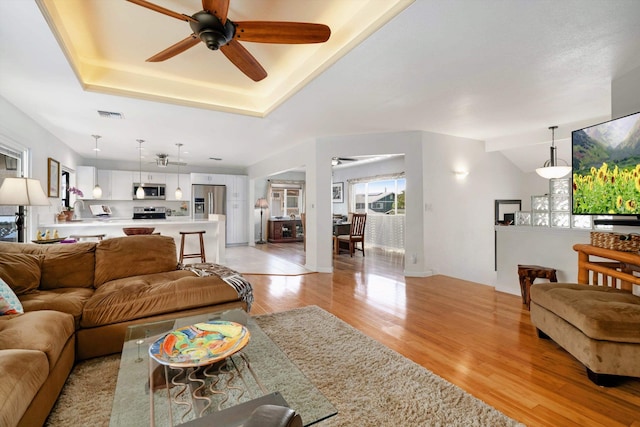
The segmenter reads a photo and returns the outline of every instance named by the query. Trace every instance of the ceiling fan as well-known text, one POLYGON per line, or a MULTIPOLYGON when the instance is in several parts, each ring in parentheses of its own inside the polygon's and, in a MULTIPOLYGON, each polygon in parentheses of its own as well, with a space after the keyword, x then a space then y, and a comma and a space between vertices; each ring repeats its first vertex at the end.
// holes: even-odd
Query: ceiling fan
POLYGON ((169 165, 181 166, 185 166, 188 164, 184 162, 179 162, 169 161, 169 156, 168 154, 160 153, 161 154, 156 154, 155 164, 159 167, 166 167, 169 165))
POLYGON ((329 39, 331 32, 329 27, 322 24, 291 22, 267 21, 250 21, 234 22, 227 18, 230 0, 202 0, 203 10, 191 15, 181 14, 144 0, 126 0, 133 3, 174 18, 188 22, 193 33, 189 36, 146 60, 148 62, 159 62, 173 57, 196 45, 201 41, 211 50, 219 50, 243 73, 256 82, 265 78, 268 74, 260 64, 239 41, 266 43, 291 44, 322 43, 329 39))
POLYGON ((345 162, 351 162, 359 160, 357 159, 351 158, 337 157, 333 157, 332 160, 332 166, 335 166, 343 164, 345 162))

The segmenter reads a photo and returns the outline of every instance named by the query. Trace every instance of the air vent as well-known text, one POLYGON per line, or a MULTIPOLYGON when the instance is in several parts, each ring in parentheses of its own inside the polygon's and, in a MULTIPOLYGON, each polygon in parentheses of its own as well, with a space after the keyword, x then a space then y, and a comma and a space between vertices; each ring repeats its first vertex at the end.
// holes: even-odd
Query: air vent
POLYGON ((122 113, 98 110, 98 113, 100 117, 114 119, 123 119, 124 117, 122 113))
POLYGON ((211 157, 210 156, 209 160, 221 161, 222 159, 223 158, 211 157))

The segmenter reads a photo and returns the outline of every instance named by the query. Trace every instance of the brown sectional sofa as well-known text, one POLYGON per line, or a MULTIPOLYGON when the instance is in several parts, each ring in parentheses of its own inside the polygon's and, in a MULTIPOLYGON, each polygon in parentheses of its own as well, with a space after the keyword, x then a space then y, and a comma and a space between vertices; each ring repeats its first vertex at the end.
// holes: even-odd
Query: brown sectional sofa
POLYGON ((174 240, 168 236, 146 235, 108 239, 101 242, 47 245, 24 244, 0 242, 0 276, 9 284, 20 300, 26 313, 0 316, 0 406, 0 426, 31 426, 42 425, 56 400, 75 361, 120 352, 127 327, 136 324, 240 307, 249 311, 252 299, 250 285, 238 288, 238 279, 226 281, 217 275, 201 276, 191 271, 184 270, 178 265, 174 240))

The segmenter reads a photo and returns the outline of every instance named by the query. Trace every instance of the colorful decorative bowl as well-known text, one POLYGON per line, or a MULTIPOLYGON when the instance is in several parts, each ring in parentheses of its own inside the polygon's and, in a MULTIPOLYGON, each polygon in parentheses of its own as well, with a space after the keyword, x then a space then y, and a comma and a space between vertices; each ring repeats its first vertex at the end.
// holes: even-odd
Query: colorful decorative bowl
POLYGON ((168 333, 154 342, 149 349, 150 356, 161 364, 176 367, 194 367, 208 365, 229 357, 244 348, 249 341, 250 333, 246 327, 236 322, 217 320, 213 320, 180 328, 168 333))

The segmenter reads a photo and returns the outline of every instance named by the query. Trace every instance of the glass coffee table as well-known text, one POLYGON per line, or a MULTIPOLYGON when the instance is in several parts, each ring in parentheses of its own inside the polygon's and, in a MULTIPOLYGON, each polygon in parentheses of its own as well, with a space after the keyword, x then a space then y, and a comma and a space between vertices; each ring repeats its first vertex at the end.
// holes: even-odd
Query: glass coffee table
POLYGON ((110 421, 110 427, 131 426, 156 426, 160 427, 183 425, 191 427, 204 426, 237 426, 260 404, 277 404, 293 408, 300 414, 306 427, 336 414, 337 410, 268 336, 264 333, 253 319, 243 310, 236 310, 137 325, 128 328, 123 348, 110 421), (251 334, 249 342, 241 351, 224 360, 205 367, 193 368, 175 368, 162 365, 149 356, 148 350, 150 345, 168 332, 178 328, 209 320, 229 320, 245 325, 251 334))

